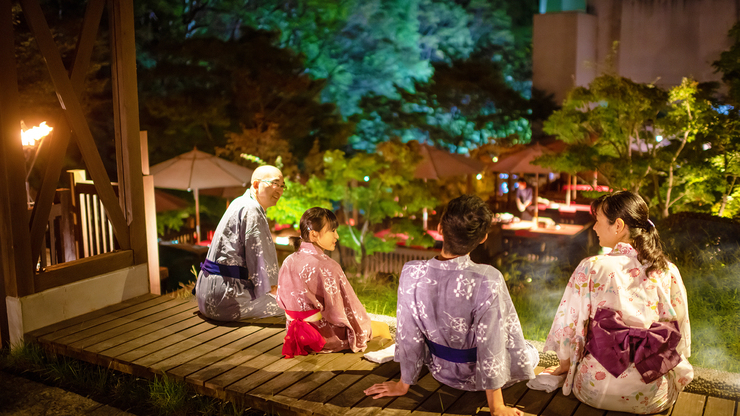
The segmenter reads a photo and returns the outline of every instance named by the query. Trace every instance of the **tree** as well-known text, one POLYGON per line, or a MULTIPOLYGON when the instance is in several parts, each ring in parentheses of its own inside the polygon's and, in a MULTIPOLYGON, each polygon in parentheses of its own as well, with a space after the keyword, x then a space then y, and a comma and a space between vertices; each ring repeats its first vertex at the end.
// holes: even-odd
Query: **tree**
POLYGON ((366 271, 366 258, 374 253, 394 251, 397 238, 381 238, 374 236, 378 225, 391 226, 391 234, 402 232, 409 236, 408 244, 431 245, 431 238, 423 233, 419 226, 412 222, 409 217, 420 212, 424 207, 431 208, 436 204, 429 187, 421 180, 413 178, 414 169, 421 159, 417 143, 404 144, 394 140, 379 145, 376 153, 358 153, 348 157, 342 150, 329 150, 324 153, 322 176, 312 175, 305 185, 292 182, 275 208, 268 215, 276 221, 295 224, 306 209, 315 206, 331 207, 338 206, 341 213, 340 217, 343 221, 338 230, 342 244, 354 250, 362 271, 366 271))
POLYGON ((366 96, 361 102, 362 113, 351 118, 358 126, 358 132, 349 140, 353 147, 372 149, 372 146, 396 136, 402 137, 404 141, 414 140, 433 143, 438 146, 464 152, 471 148, 487 144, 493 139, 517 135, 520 142, 528 142, 531 134, 527 118, 528 103, 520 94, 507 85, 498 66, 488 59, 475 59, 449 63, 439 62, 434 65, 434 75, 428 83, 417 83, 414 88, 415 92, 410 93, 398 88, 398 100, 376 95, 366 96))

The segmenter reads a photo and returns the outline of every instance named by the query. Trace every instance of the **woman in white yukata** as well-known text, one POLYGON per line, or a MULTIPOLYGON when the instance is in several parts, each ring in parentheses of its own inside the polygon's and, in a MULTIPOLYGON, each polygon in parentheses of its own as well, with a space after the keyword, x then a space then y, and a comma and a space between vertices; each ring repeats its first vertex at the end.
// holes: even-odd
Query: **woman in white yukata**
POLYGON ((612 249, 610 253, 584 259, 570 278, 543 350, 557 352, 560 364, 544 371, 556 375, 567 374, 563 387, 563 394, 568 395, 572 391, 580 401, 599 409, 645 414, 660 412, 670 407, 683 389, 693 378, 693 369, 689 362, 691 338, 685 288, 678 270, 663 254, 659 235, 648 215, 648 206, 639 195, 625 190, 601 197, 592 203, 591 211, 596 220, 594 228, 601 246, 612 249))
POLYGON ((298 355, 306 355, 312 351, 325 353, 346 350, 356 352, 365 350, 372 335, 371 320, 338 263, 325 254, 323 250, 334 251, 338 237, 336 230, 338 224, 337 219, 333 212, 327 209, 316 207, 305 211, 300 222, 301 238, 294 243, 296 251, 285 259, 279 273, 278 284, 278 305, 285 310, 289 322, 282 353, 288 358, 298 355))

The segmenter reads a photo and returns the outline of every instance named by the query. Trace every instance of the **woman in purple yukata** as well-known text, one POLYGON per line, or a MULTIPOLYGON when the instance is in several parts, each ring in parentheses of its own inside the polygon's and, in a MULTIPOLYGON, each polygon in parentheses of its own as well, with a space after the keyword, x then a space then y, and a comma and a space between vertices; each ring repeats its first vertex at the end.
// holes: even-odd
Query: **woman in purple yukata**
POLYGON ((316 207, 306 211, 301 218, 300 225, 301 236, 294 244, 296 251, 285 259, 279 273, 278 284, 278 305, 285 310, 288 320, 288 327, 282 353, 288 358, 298 355, 306 355, 312 351, 326 353, 348 350, 355 352, 364 351, 372 334, 371 320, 338 263, 324 254, 324 250, 334 251, 338 237, 336 230, 338 224, 337 219, 333 212, 327 209, 316 207))
POLYGON ((451 201, 442 215, 438 229, 444 240, 441 254, 431 260, 406 262, 399 280, 395 361, 400 362, 401 380, 379 383, 365 390, 366 395, 371 395, 375 398, 404 395, 418 381, 423 365, 428 367, 432 377, 443 384, 462 390, 486 392, 490 413, 495 416, 514 416, 523 414, 520 410, 505 406, 501 389, 518 381, 534 378, 534 369, 539 360, 538 351, 524 339, 520 323, 502 274, 492 266, 473 263, 469 255, 472 250, 485 241, 492 218, 491 211, 478 196, 464 195, 451 201))
POLYGON ((689 362, 691 338, 686 293, 679 271, 664 255, 658 233, 648 216, 648 206, 639 195, 625 190, 601 197, 592 203, 591 211, 596 220, 594 228, 601 246, 612 249, 610 253, 584 259, 570 278, 545 345, 545 351, 556 351, 560 361, 559 366, 548 368, 545 372, 566 376, 563 386, 563 394, 568 395, 572 391, 579 400, 595 408, 642 414, 661 412, 673 404, 682 390, 693 378, 693 369, 689 362))

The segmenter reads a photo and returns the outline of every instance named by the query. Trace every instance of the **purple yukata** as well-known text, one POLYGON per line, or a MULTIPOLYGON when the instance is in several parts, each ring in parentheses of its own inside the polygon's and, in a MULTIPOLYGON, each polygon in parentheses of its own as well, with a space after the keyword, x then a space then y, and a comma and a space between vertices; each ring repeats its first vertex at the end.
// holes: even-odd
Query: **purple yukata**
POLYGON ((534 369, 540 359, 537 350, 524 340, 519 320, 501 273, 491 266, 473 263, 466 255, 444 261, 433 259, 406 263, 400 277, 398 296, 395 360, 401 364, 402 382, 412 385, 417 382, 423 365, 427 365, 434 378, 444 384, 461 390, 476 391, 501 388, 514 382, 534 378, 534 369), (427 341, 445 347, 461 350, 477 349, 468 362, 453 362, 431 353, 427 341))
POLYGON ((314 326, 325 340, 326 344, 321 351, 323 353, 336 352, 349 349, 354 352, 364 351, 372 334, 371 321, 364 307, 359 300, 340 265, 312 243, 302 242, 300 249, 286 258, 279 272, 278 301, 279 306, 287 311, 302 312, 316 310, 321 313, 321 319, 309 323, 314 326))
MULTIPOLYGON (((678 270, 675 265, 669 263, 668 270, 645 273, 649 265, 643 265, 638 259, 638 253, 631 245, 619 242, 609 254, 590 257, 583 260, 572 275, 567 285, 545 345, 545 351, 555 351, 561 360, 570 359, 571 365, 562 389, 565 396, 572 391, 580 401, 600 409, 646 414, 659 412, 671 406, 685 386, 693 379, 693 368, 686 358, 690 356, 691 333, 688 313, 686 291, 678 270), (627 363, 626 368, 621 374, 614 375, 586 350, 590 322, 594 322, 597 311, 605 309, 616 314, 624 324, 631 327, 630 338, 646 331, 657 322, 675 323, 679 330, 681 338, 674 350, 680 355, 677 365, 653 381, 646 383, 634 363, 627 363)), ((615 355, 605 363, 609 365, 618 360, 615 355)))
POLYGON ((242 267, 248 269, 248 280, 200 270, 196 285, 196 297, 200 312, 208 318, 221 321, 233 321, 248 318, 260 318, 283 314, 276 302, 275 297, 270 294, 271 286, 277 285, 279 264, 278 266, 277 255, 264 208, 258 203, 249 189, 244 195, 235 199, 229 206, 216 229, 206 259, 221 265, 242 267), (254 286, 251 294, 249 281, 254 286))

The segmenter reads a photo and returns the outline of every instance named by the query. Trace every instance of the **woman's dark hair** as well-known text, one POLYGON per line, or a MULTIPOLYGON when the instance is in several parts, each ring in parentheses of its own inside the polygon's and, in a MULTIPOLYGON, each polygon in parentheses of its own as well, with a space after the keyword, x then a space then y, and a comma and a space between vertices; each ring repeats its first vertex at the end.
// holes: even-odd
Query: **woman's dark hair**
POLYGON ((309 232, 312 230, 319 232, 323 229, 327 222, 329 223, 332 230, 335 230, 338 226, 337 218, 331 210, 319 207, 314 207, 305 211, 300 220, 300 238, 295 237, 291 238, 294 249, 297 251, 300 247, 302 241, 306 242, 310 242, 309 232))
POLYGON ((649 264, 646 273, 658 270, 668 270, 668 261, 663 252, 662 243, 657 230, 648 217, 649 211, 647 204, 638 194, 628 191, 619 191, 608 195, 603 195, 591 203, 591 214, 595 218, 598 211, 601 210, 611 225, 620 217, 628 227, 633 246, 638 254, 638 260, 644 264, 649 264))
POLYGON ((443 247, 449 253, 455 255, 464 255, 469 253, 478 246, 485 236, 492 221, 492 214, 485 202, 475 195, 464 195, 450 201, 441 217, 440 223, 444 240, 443 247))

